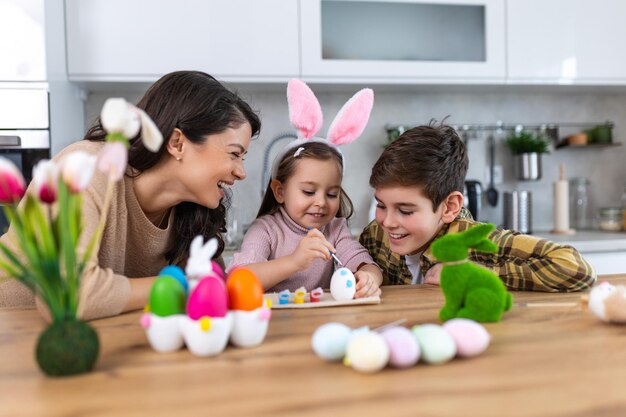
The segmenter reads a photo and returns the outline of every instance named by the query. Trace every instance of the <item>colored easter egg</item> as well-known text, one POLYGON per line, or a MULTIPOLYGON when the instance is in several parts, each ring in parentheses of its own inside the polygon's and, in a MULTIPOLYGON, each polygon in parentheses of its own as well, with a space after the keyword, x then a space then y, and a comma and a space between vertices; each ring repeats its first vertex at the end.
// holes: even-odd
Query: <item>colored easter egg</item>
POLYGON ((404 327, 398 326, 387 329, 381 333, 381 335, 387 344, 390 352, 389 364, 394 367, 401 368, 409 367, 414 365, 418 362, 420 355, 420 348, 417 340, 411 331, 404 327))
POLYGON ((263 302, 263 288, 257 276, 250 270, 246 268, 236 268, 228 276, 227 284, 230 308, 234 310, 252 311, 262 306, 263 302))
POLYGON ((184 288, 178 280, 169 276, 163 276, 157 278, 151 288, 149 300, 150 311, 154 314, 161 317, 184 313, 185 309, 185 302, 186 296, 184 288))
POLYGON ((189 289, 188 287, 188 283, 185 275, 183 271, 180 267, 173 265, 168 265, 159 272, 159 276, 169 276, 174 278, 181 283, 181 284, 187 294, 189 289))
POLYGON ((457 355, 461 357, 469 357, 476 356, 485 351, 490 342, 490 336, 486 329, 480 324, 473 320, 462 318, 456 318, 448 321, 443 325, 444 330, 448 332, 455 342, 457 350, 457 355))
POLYGON ((194 320, 198 320, 202 317, 224 317, 228 310, 228 298, 225 284, 222 279, 215 276, 207 276, 199 281, 192 292, 187 303, 187 313, 190 318, 194 320))
POLYGON ((218 276, 223 279, 225 278, 225 275, 223 270, 220 264, 215 261, 211 261, 212 272, 216 274, 218 276))
POLYGON ((371 373, 376 372, 384 368, 387 364, 389 360, 390 354, 388 346, 382 336, 374 332, 368 331, 355 334, 351 337, 346 348, 346 355, 344 361, 345 364, 360 372, 371 373))
POLYGON ((433 324, 425 324, 412 327, 413 333, 417 339, 420 347, 421 357, 425 362, 432 364, 441 364, 449 361, 456 355, 456 345, 453 338, 441 326, 433 324))
POLYGON ((331 294, 334 299, 340 301, 350 300, 353 299, 356 291, 356 280, 352 272, 346 268, 338 268, 333 274, 331 278, 330 289, 331 294))
POLYGON ((331 322, 333 323, 327 323, 317 328, 313 335, 311 340, 313 351, 320 357, 328 361, 336 361, 342 359, 345 355, 347 345, 351 335, 351 330, 346 324, 331 322))

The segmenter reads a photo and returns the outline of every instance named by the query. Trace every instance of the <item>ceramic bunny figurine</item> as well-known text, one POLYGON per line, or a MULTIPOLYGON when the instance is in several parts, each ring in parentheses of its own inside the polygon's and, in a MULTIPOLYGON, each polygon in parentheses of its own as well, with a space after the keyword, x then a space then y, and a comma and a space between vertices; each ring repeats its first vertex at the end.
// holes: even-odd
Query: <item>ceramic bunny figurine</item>
POLYGON ((441 271, 440 284, 446 300, 444 307, 440 311, 440 320, 445 321, 458 317, 466 318, 481 322, 495 322, 500 321, 503 313, 511 308, 512 298, 498 276, 491 271, 467 260, 468 250, 472 248, 478 251, 494 252, 498 249, 494 243, 487 239, 487 235, 495 228, 493 224, 480 224, 461 233, 447 234, 436 240, 431 246, 433 255, 444 264, 441 271))
POLYGON ((189 293, 194 289, 199 280, 209 275, 216 275, 223 279, 223 273, 220 266, 216 262, 211 260, 218 248, 218 242, 216 238, 209 239, 205 244, 202 235, 197 235, 192 241, 190 247, 190 253, 185 270, 189 284, 189 293))

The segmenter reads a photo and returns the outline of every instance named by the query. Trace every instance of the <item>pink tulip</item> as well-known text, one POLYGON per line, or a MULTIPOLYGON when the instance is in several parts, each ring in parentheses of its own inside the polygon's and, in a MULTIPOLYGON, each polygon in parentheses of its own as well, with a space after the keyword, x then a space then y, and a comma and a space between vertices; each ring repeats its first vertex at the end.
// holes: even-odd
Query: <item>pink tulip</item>
POLYGON ((26 189, 26 184, 23 175, 11 161, 6 158, 0 157, 0 203, 10 204, 18 202, 24 194, 26 189))
POLYGON ((76 151, 71 153, 70 153, 63 158, 61 171, 63 180, 69 188, 70 192, 75 193, 82 192, 88 185, 94 173, 96 162, 96 156, 87 153, 82 151, 76 151))
POLYGON ((56 201, 57 191, 57 185, 59 170, 58 166, 51 160, 44 159, 37 163, 33 170, 32 189, 34 193, 42 202, 50 204, 56 201))
POLYGON ((113 141, 111 142, 107 142, 99 153, 97 161, 97 168, 106 175, 113 179, 115 181, 119 181, 124 174, 127 164, 128 155, 126 147, 120 141, 113 141))

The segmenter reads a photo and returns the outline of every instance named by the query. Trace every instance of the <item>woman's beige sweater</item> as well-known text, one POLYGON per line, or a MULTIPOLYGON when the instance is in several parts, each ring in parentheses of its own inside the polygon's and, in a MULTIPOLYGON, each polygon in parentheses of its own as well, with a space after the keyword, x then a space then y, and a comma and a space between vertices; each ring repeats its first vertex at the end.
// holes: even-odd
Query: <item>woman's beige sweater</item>
MULTIPOLYGON (((173 234, 172 228, 173 210, 170 215, 167 228, 163 230, 155 226, 144 214, 134 193, 133 178, 126 176, 115 185, 112 200, 97 259, 87 264, 81 283, 79 307, 79 317, 86 320, 120 314, 127 303, 130 293, 129 278, 155 276, 167 264, 164 253, 173 234)), ((106 177, 97 170, 90 184, 83 194, 83 209, 82 213, 83 229, 79 244, 79 254, 83 251, 97 227, 102 208, 106 186, 106 177)), ((2 271, 0 278, 0 306, 34 306, 34 297, 27 288, 17 281, 6 277, 2 271)), ((71 151, 82 150, 95 155, 105 143, 82 140, 67 147, 53 159, 58 160, 71 151)), ((16 248, 14 231, 10 227, 8 232, 0 237, 1 242, 12 248, 16 248)))

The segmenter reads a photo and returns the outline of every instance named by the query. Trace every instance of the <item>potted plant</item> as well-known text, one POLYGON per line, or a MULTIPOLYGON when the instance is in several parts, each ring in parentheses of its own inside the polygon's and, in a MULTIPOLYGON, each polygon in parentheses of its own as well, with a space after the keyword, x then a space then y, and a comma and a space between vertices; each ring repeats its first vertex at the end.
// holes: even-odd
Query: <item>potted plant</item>
POLYGON ((61 161, 44 160, 39 162, 33 170, 33 181, 27 194, 25 181, 20 171, 8 159, 0 158, 0 200, 15 237, 16 252, 0 242, 0 269, 29 288, 48 308, 52 322, 40 335, 36 347, 36 359, 41 371, 51 376, 78 374, 92 370, 99 354, 99 342, 95 330, 77 317, 80 282, 87 261, 96 255, 110 205, 114 184, 123 177, 127 163, 128 138, 136 137, 141 127, 143 140, 147 148, 156 152, 162 141, 161 133, 145 113, 122 99, 108 99, 101 114, 102 125, 108 133, 105 144, 97 156, 78 151, 67 154, 61 161), (90 181, 96 168, 107 174, 108 180, 102 213, 97 229, 85 249, 81 251, 77 246, 83 228, 81 222, 82 193, 90 181))
POLYGON ((542 174, 541 163, 541 154, 549 152, 549 144, 547 139, 543 134, 524 130, 514 133, 504 141, 514 155, 517 177, 520 180, 539 180, 542 174))

